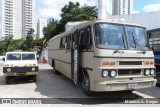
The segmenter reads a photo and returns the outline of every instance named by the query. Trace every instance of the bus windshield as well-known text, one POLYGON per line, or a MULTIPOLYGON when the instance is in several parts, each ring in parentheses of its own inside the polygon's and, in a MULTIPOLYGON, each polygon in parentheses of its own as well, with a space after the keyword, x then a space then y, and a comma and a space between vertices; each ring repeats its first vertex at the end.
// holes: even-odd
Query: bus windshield
POLYGON ((136 27, 130 26, 126 26, 126 30, 128 38, 128 42, 129 42, 130 49, 141 49, 141 48, 145 50, 148 50, 149 49, 147 40, 147 36, 145 28, 136 27))
POLYGON ((135 26, 128 26, 112 24, 96 24, 95 27, 95 38, 96 46, 97 48, 108 49, 127 49, 126 47, 128 47, 128 49, 134 50, 149 50, 148 44, 146 31, 145 28, 143 28, 135 26), (125 46, 128 44, 129 44, 129 46, 125 46))
POLYGON ((124 29, 123 25, 119 25, 107 24, 99 24, 95 25, 95 31, 96 43, 96 47, 99 48, 105 48, 116 49, 120 48, 121 49, 125 49, 124 42, 124 31, 123 27, 124 29))

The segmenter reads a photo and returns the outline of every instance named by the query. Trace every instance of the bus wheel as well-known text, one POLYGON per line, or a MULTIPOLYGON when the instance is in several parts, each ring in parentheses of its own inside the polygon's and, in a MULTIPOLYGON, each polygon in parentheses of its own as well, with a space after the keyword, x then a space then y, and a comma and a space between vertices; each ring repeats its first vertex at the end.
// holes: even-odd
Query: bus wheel
POLYGON ((55 64, 53 59, 52 63, 53 73, 55 74, 59 74, 59 73, 55 68, 55 64))
POLYGON ((59 73, 55 68, 54 66, 53 69, 54 74, 59 74, 59 73))
POLYGON ((94 93, 90 91, 90 80, 88 74, 85 74, 84 78, 83 76, 82 84, 82 88, 84 93, 88 96, 92 96, 93 94, 94 93))
POLYGON ((160 86, 160 72, 156 74, 157 82, 157 84, 155 85, 160 86))
POLYGON ((11 80, 11 78, 7 76, 6 77, 6 84, 10 84, 11 80))

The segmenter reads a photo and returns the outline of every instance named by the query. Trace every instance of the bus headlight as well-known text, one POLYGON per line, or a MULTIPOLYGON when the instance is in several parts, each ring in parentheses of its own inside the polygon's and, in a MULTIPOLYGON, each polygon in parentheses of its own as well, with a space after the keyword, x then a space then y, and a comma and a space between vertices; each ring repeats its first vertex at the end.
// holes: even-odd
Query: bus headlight
POLYGON ((151 72, 150 71, 149 69, 146 69, 144 74, 147 76, 149 76, 151 72))
POLYGON ((151 70, 150 74, 153 75, 155 75, 155 69, 151 69, 151 70))
POLYGON ((103 70, 102 73, 102 78, 107 78, 109 74, 109 71, 107 70, 103 70))
POLYGON ((7 72, 11 72, 11 68, 7 68, 7 72))
POLYGON ((115 70, 111 70, 110 75, 111 78, 115 78, 117 76, 117 72, 115 70))

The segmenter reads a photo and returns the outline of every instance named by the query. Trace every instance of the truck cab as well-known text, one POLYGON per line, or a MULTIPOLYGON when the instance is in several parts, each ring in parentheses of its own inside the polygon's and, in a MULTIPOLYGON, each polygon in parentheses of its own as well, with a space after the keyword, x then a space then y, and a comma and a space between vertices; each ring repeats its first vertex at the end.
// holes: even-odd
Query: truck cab
POLYGON ((15 77, 29 77, 29 79, 33 80, 35 82, 37 81, 36 78, 38 74, 39 69, 37 60, 36 53, 32 52, 7 52, 5 58, 3 59, 4 63, 3 72, 6 79, 6 84, 10 84, 11 83, 11 79, 15 77))

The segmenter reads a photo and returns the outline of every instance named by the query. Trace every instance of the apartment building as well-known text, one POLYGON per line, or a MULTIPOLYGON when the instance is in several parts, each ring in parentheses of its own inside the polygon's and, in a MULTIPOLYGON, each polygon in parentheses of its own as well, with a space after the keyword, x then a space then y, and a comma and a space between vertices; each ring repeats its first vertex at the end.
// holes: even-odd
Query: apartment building
POLYGON ((44 37, 43 30, 44 27, 47 27, 47 21, 44 19, 39 19, 37 25, 37 38, 43 38, 44 37))
POLYGON ((112 15, 118 15, 131 14, 133 10, 133 0, 112 0, 112 15))
POLYGON ((14 37, 14 39, 18 39, 25 38, 30 28, 33 28, 35 30, 35 34, 36 32, 36 0, 0 0, 0 38, 11 35, 15 36, 14 37))

